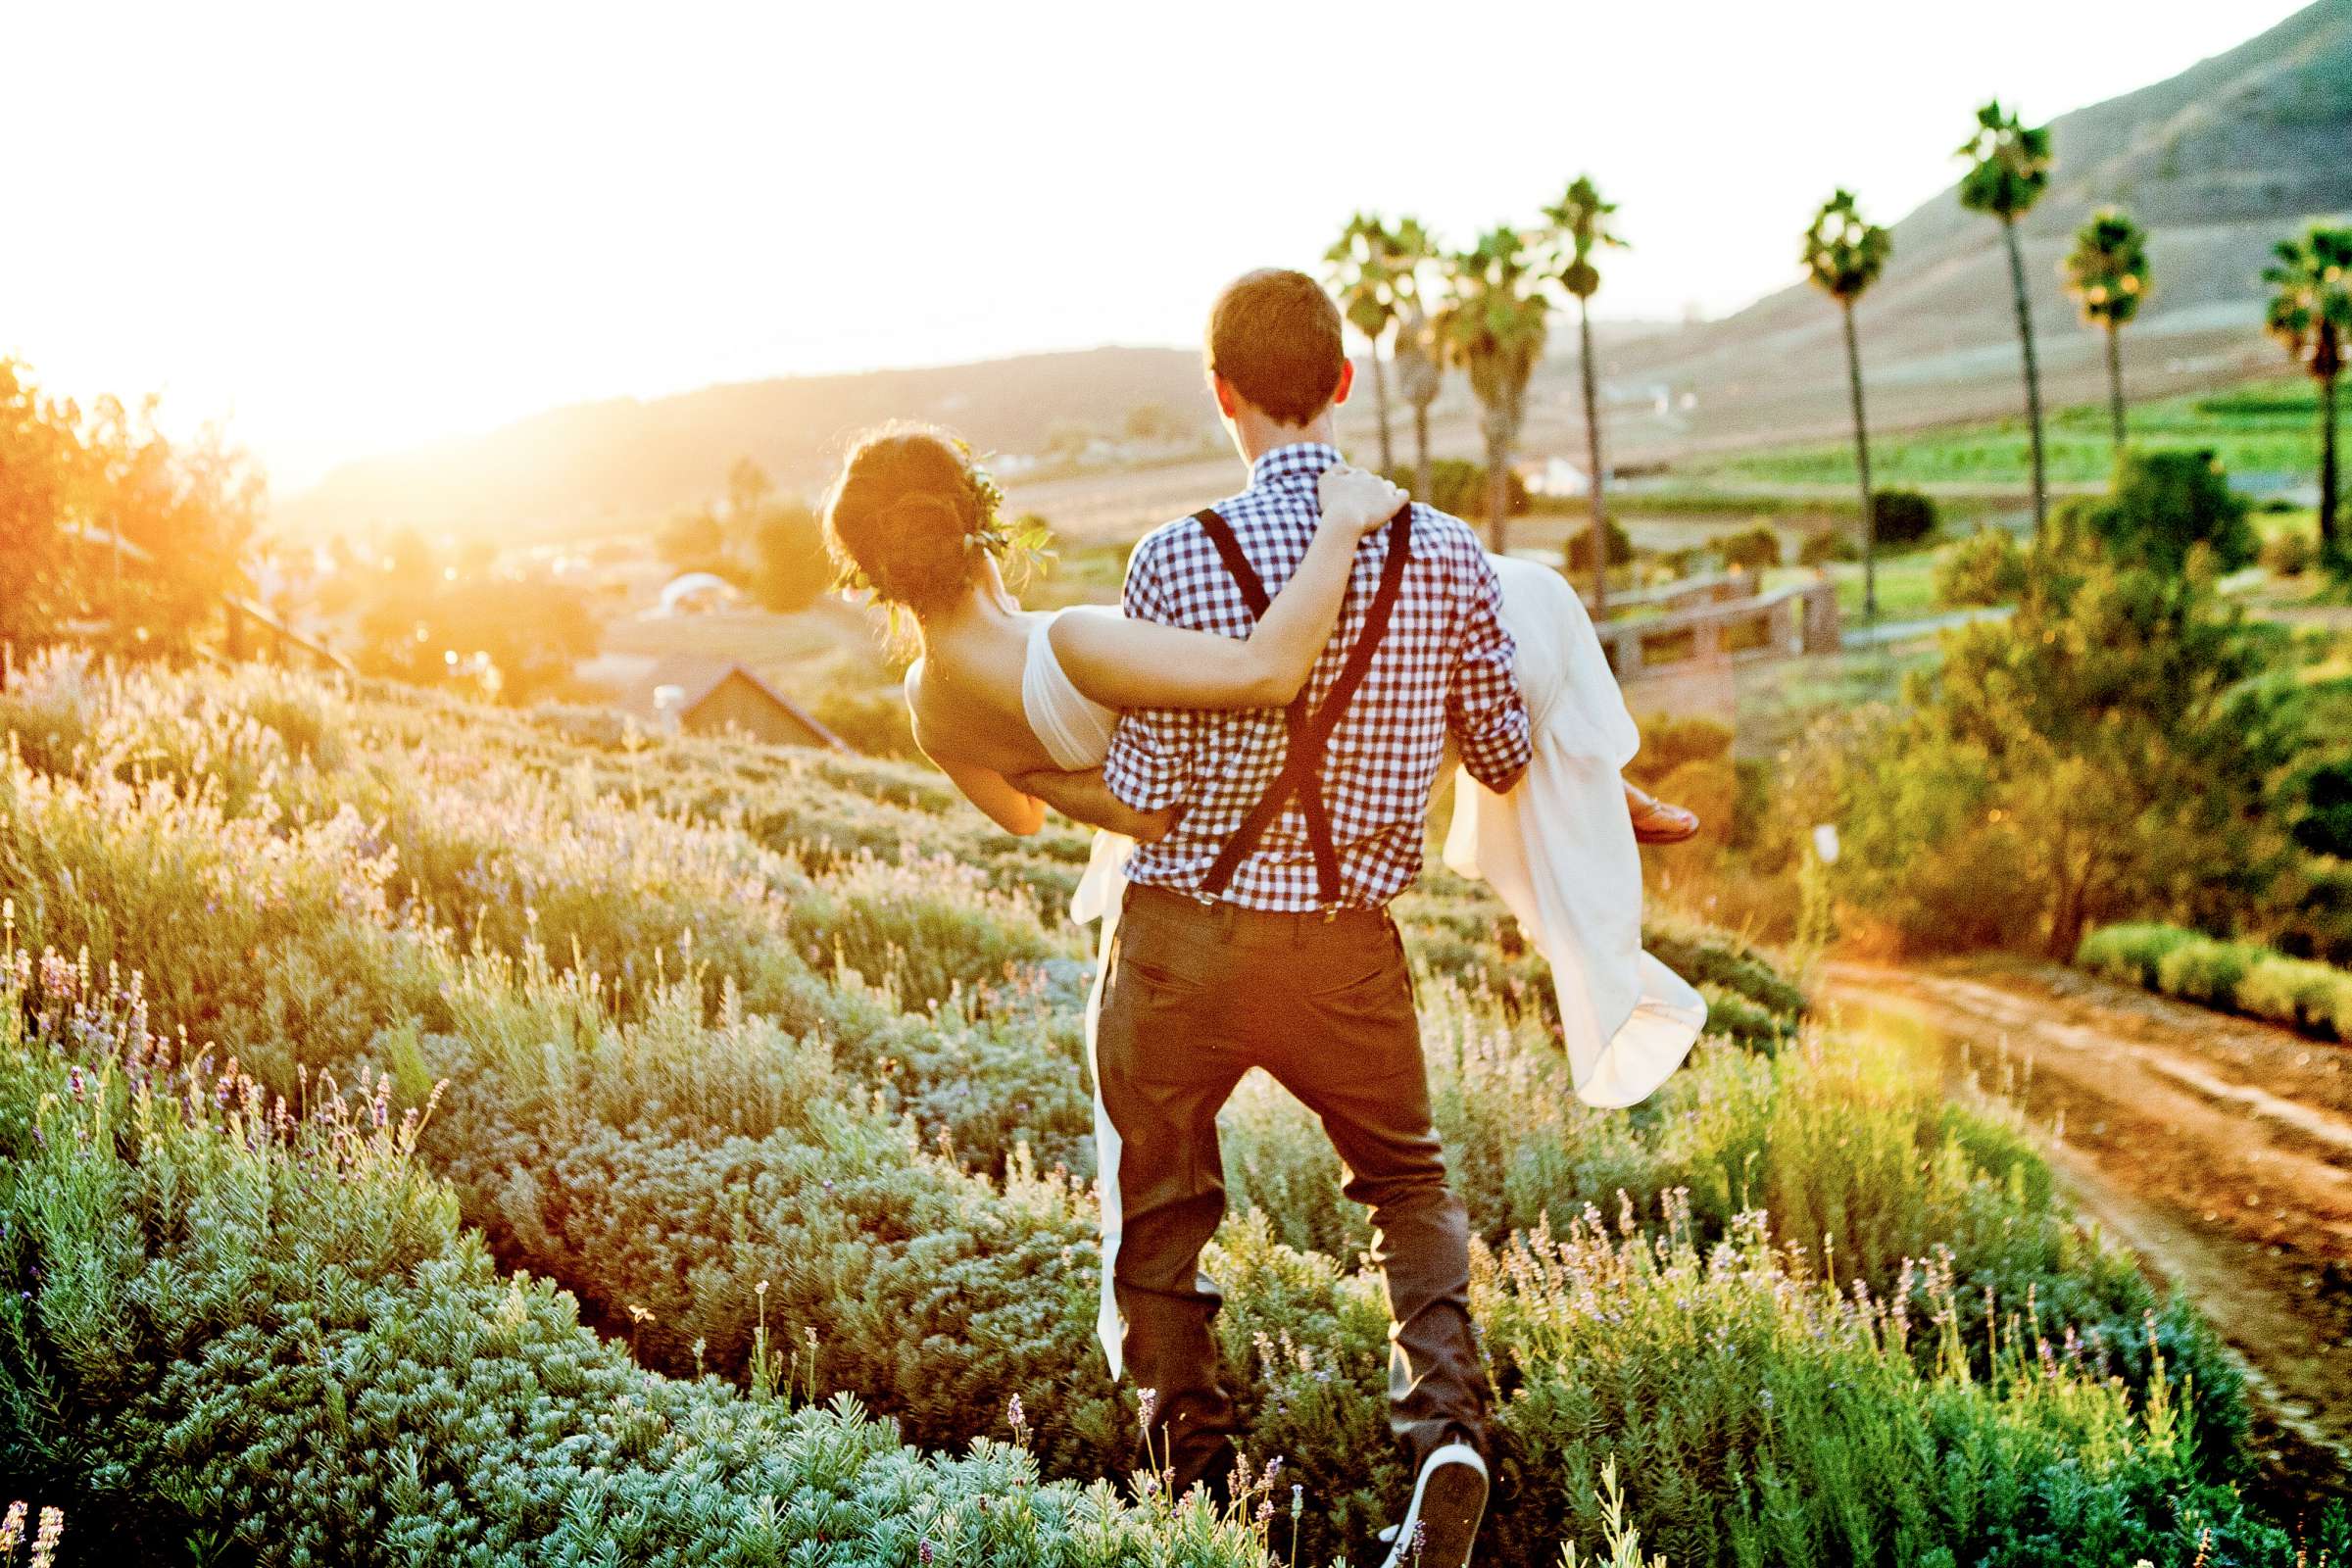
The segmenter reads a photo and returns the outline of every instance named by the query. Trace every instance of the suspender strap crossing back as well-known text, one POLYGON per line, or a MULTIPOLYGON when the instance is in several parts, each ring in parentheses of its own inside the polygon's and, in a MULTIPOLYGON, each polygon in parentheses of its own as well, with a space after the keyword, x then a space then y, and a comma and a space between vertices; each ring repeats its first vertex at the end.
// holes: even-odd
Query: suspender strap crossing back
MULTIPOLYGON (((1333 685, 1320 704, 1312 704, 1303 688, 1285 712, 1289 735, 1285 760, 1277 776, 1221 850, 1203 880, 1203 892, 1222 895, 1237 869, 1294 796, 1298 797, 1316 868, 1319 901, 1327 906, 1338 904, 1341 893, 1339 866, 1322 786, 1321 765, 1333 732, 1364 679, 1393 613, 1410 553, 1411 510, 1409 503, 1396 513, 1387 528, 1387 552, 1378 585, 1363 626, 1333 685)), ((1256 618, 1262 616, 1272 603, 1259 574, 1248 560, 1229 523, 1212 509, 1195 514, 1256 618)))

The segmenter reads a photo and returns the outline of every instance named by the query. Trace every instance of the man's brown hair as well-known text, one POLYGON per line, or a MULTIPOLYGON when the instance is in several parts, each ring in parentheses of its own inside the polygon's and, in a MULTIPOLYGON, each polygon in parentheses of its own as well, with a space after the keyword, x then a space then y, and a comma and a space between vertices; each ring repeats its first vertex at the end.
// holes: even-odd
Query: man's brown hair
POLYGON ((1241 397, 1272 418, 1289 425, 1305 424, 1327 409, 1337 391, 1345 363, 1341 316, 1317 281, 1297 270, 1265 269, 1244 274, 1223 288, 1211 310, 1205 347, 1208 369, 1224 378, 1241 397))

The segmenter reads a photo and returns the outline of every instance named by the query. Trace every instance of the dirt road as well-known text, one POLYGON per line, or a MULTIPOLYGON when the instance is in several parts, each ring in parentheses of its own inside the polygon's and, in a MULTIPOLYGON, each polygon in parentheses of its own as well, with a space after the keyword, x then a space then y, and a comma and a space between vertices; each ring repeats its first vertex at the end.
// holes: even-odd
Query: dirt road
POLYGON ((2021 1102, 2077 1207, 2136 1253, 2149 1273, 2194 1299, 2242 1360, 2269 1480, 2300 1495, 2352 1494, 2352 1050, 2095 980, 2060 966, 1998 961, 1921 970, 1831 963, 1826 995, 1847 1023, 1916 1032, 1943 1047, 1950 1071, 2021 1102))

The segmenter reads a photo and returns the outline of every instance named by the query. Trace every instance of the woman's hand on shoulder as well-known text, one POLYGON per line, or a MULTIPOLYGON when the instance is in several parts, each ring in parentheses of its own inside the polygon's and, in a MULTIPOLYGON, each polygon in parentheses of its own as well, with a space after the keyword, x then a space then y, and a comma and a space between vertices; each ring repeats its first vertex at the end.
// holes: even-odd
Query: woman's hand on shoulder
POLYGON ((1378 474, 1344 463, 1325 469, 1318 481, 1322 527, 1345 529, 1351 538, 1360 538, 1386 523, 1409 498, 1405 491, 1378 474))

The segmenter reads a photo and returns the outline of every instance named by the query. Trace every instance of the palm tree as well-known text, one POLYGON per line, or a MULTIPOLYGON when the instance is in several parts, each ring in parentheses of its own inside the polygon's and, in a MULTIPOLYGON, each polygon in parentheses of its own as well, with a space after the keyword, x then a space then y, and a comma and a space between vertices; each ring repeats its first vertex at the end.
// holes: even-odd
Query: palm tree
POLYGON ((2279 242, 2275 251, 2277 260, 2262 275, 2276 290, 2267 312, 2267 329, 2318 382, 2322 436, 2319 525, 2322 556, 2333 569, 2343 570, 2347 564, 2337 536, 2336 510, 2338 485, 2336 385, 2352 336, 2352 227, 2314 226, 2302 240, 2279 242))
POLYGON ((1504 225, 1483 235, 1472 250, 1448 259, 1449 298, 1441 318, 1440 333, 1449 360, 1467 370, 1473 392, 1482 406, 1482 426, 1487 448, 1488 518, 1493 549, 1504 551, 1510 458, 1524 418, 1526 389, 1546 341, 1548 304, 1539 287, 1520 233, 1504 225))
POLYGON ((2111 209, 2098 212, 2077 234, 2075 245, 2061 266, 2069 292, 2079 300, 2085 322, 2105 330, 2114 444, 2119 456, 2127 442, 2127 423, 2120 354, 2120 328, 2133 318, 2147 293, 2150 277, 2145 231, 2125 213, 2111 209))
POLYGON ((1429 410, 1442 388, 1445 354, 1437 335, 1426 270, 1440 255, 1433 237, 1416 219, 1400 218, 1390 235, 1394 243, 1392 283, 1396 296, 1396 325, 1392 352, 1399 395, 1413 408, 1417 466, 1413 492, 1426 503, 1432 494, 1429 443, 1429 410))
POLYGON ((2047 188, 2052 160, 2049 128, 2025 126, 2015 114, 2004 114, 1996 99, 1978 111, 1978 130, 1956 154, 1973 162, 1959 185, 1959 199, 1964 207, 1992 216, 2001 221, 2010 265, 2014 301, 2022 346, 2032 452, 2034 513, 2036 538, 2040 534, 2047 512, 2046 469, 2037 367, 2030 307, 2017 223, 2047 188))
POLYGON ((1555 244, 1565 250, 1557 279, 1578 302, 1583 399, 1588 442, 1588 490, 1594 554, 1594 612, 1605 612, 1608 558, 1606 535, 1602 455, 1589 301, 1601 281, 1592 259, 1595 249, 1624 247, 1625 242, 1607 227, 1607 218, 1617 210, 1615 204, 1603 201, 1590 175, 1579 175, 1556 205, 1544 210, 1555 244))
POLYGON ((1888 230, 1862 218, 1852 192, 1839 188, 1820 210, 1806 235, 1803 256, 1812 282, 1830 296, 1840 308, 1847 358, 1860 491, 1865 590, 1865 621, 1875 623, 1877 609, 1875 585, 1875 505, 1872 487, 1862 375, 1854 313, 1856 301, 1881 275, 1892 249, 1888 230))
POLYGON ((1394 467, 1382 345, 1396 318, 1394 268, 1395 239, 1378 216, 1359 212, 1351 217, 1338 241, 1325 253, 1331 286, 1338 297, 1346 318, 1369 343, 1382 472, 1394 467))

